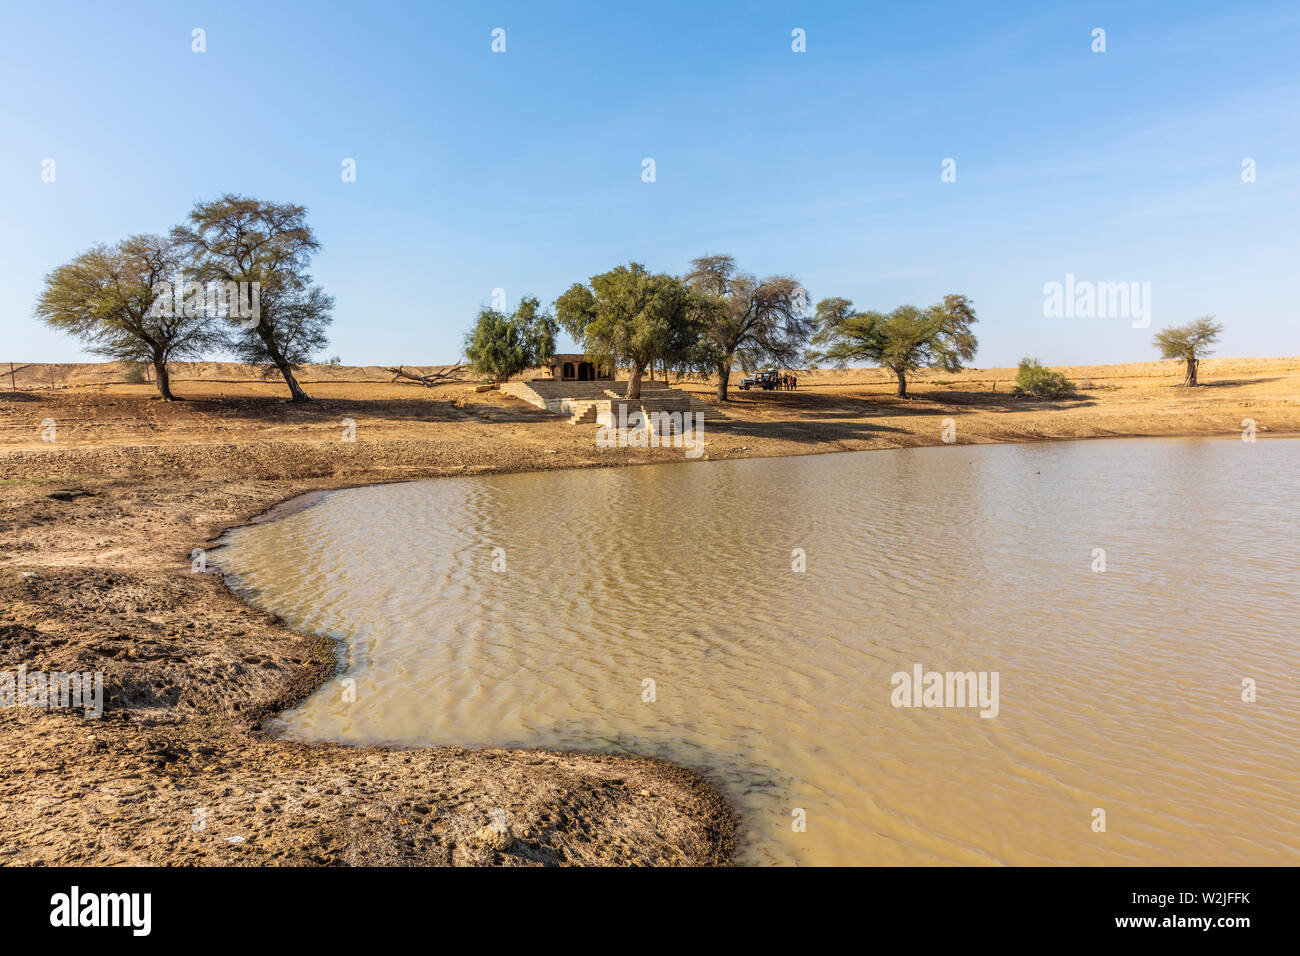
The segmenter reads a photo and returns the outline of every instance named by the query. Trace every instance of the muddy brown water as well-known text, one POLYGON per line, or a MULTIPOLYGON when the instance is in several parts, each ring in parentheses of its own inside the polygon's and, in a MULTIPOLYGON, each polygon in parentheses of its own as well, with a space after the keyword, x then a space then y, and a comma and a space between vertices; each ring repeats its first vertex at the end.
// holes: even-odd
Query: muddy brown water
MULTIPOLYGON (((340 639, 340 675, 276 723, 288 738, 402 745, 530 746, 663 756, 704 772, 742 812, 740 862, 766 864, 1296 864, 1300 850, 1300 441, 1159 439, 934 448, 433 480, 342 490, 287 518, 232 530, 214 559, 254 604, 281 614, 292 626, 340 639), (985 677, 985 706, 927 706, 894 676, 931 671, 985 677)), ((954 705, 964 680, 941 682, 928 702, 954 705)))

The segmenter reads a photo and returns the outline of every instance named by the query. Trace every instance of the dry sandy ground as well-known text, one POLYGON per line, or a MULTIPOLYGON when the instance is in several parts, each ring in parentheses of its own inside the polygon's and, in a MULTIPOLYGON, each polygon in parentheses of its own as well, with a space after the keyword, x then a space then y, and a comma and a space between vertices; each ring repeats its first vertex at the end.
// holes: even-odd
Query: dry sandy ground
MULTIPOLYGON (((19 389, 0 393, 0 670, 104 671, 105 716, 93 721, 66 711, 0 710, 0 862, 120 864, 720 863, 729 860, 737 834, 734 814, 702 776, 659 761, 538 751, 393 750, 278 741, 261 733, 261 720, 307 695, 333 671, 333 649, 325 639, 299 634, 237 600, 215 575, 191 572, 190 552, 277 503, 305 491, 416 477, 684 460, 681 449, 598 449, 593 426, 573 426, 514 399, 456 384, 432 389, 390 382, 380 369, 312 368, 302 378, 316 401, 300 407, 282 402, 283 387, 237 365, 177 366, 172 387, 186 402, 161 403, 147 386, 121 385, 122 368, 107 365, 25 366, 14 375, 19 389), (489 827, 495 810, 504 811, 509 839, 489 827), (355 421, 355 442, 343 442, 345 418, 355 421)), ((708 423, 705 457, 716 459, 939 444, 945 418, 954 420, 958 443, 1116 436, 1238 433, 1246 417, 1262 432, 1300 433, 1300 358, 1204 361, 1201 389, 1183 389, 1179 371, 1168 362, 1065 370, 1085 387, 1078 399, 1052 403, 1015 400, 1009 396, 1010 369, 919 377, 909 401, 895 400, 887 377, 876 371, 804 373, 799 392, 734 392, 724 422, 708 423)), ((709 400, 713 388, 702 381, 684 386, 709 400)))

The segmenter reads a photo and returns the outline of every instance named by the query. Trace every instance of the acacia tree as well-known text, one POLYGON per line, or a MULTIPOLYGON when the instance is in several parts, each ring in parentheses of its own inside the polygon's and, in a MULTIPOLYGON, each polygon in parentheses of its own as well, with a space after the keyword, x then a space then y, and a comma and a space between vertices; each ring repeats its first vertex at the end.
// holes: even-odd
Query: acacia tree
POLYGON ((700 310, 702 341, 707 344, 709 362, 718 376, 717 399, 726 402, 730 375, 737 358, 746 370, 768 363, 791 369, 799 359, 802 349, 813 330, 813 319, 805 314, 807 294, 799 282, 787 276, 772 276, 760 281, 755 276, 738 271, 733 256, 712 255, 695 258, 684 281, 708 302, 708 307, 700 310))
POLYGON ((816 311, 817 330, 812 343, 826 347, 810 356, 816 361, 827 360, 842 368, 852 361, 865 361, 893 371, 897 379, 897 397, 907 398, 907 373, 925 367, 956 371, 973 358, 979 342, 970 328, 977 319, 972 305, 964 295, 947 295, 942 302, 924 310, 905 304, 888 313, 854 311, 850 300, 842 298, 828 298, 818 303, 816 311))
POLYGON ((100 244, 46 275, 35 315, 50 326, 81 338, 92 352, 113 360, 152 364, 160 397, 166 401, 176 400, 170 388, 168 362, 181 357, 197 356, 220 341, 204 306, 171 308, 171 283, 181 271, 181 258, 175 243, 161 236, 140 234, 111 246, 100 244), (167 296, 167 310, 156 308, 161 295, 167 296))
POLYGON ((698 318, 702 302, 678 278, 664 274, 649 274, 642 264, 633 262, 591 278, 588 286, 577 282, 556 300, 556 311, 560 323, 573 338, 582 343, 588 356, 612 365, 627 365, 631 370, 625 395, 629 399, 639 398, 643 373, 652 362, 676 363, 694 347, 698 334, 698 318))
POLYGON ((524 297, 514 313, 508 316, 486 306, 480 309, 474 328, 466 335, 464 348, 471 367, 476 373, 494 377, 497 382, 503 382, 518 373, 545 363, 555 352, 555 337, 559 325, 551 314, 541 311, 537 297, 524 297))
POLYGON ((1204 316, 1185 325, 1166 328, 1155 335, 1153 343, 1160 351, 1163 359, 1180 360, 1186 363, 1184 386, 1193 387, 1198 385, 1197 375, 1199 360, 1206 355, 1211 354, 1210 346, 1216 343, 1224 327, 1215 322, 1213 316, 1204 316))
POLYGON ((229 193, 214 201, 197 203, 188 216, 188 223, 174 228, 171 235, 187 253, 200 280, 258 284, 260 312, 252 321, 227 316, 226 346, 244 361, 267 366, 268 375, 277 369, 289 387, 292 402, 309 400, 293 373, 329 342, 325 331, 332 320, 333 298, 314 285, 306 269, 320 245, 306 222, 306 210, 302 205, 272 203, 229 193))

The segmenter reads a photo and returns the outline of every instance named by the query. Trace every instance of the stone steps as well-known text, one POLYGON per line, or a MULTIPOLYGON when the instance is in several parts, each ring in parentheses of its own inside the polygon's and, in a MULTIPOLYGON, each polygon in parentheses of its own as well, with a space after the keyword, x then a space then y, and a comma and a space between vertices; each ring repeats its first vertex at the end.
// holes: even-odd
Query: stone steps
POLYGON ((499 390, 514 397, 539 407, 545 408, 545 401, 537 391, 532 387, 531 383, 521 382, 506 382, 499 385, 499 390))
POLYGON ((643 381, 641 399, 631 400, 623 398, 627 383, 607 380, 586 382, 534 380, 527 382, 507 382, 500 387, 503 392, 556 414, 566 416, 572 424, 591 424, 600 421, 618 421, 618 405, 627 404, 627 416, 638 410, 648 417, 652 413, 700 413, 707 420, 726 420, 726 416, 712 406, 681 390, 672 388, 661 382, 643 381))
POLYGON ((526 385, 545 401, 564 398, 603 398, 607 389, 615 384, 614 380, 581 381, 559 381, 544 379, 531 381, 524 383, 511 383, 526 385))

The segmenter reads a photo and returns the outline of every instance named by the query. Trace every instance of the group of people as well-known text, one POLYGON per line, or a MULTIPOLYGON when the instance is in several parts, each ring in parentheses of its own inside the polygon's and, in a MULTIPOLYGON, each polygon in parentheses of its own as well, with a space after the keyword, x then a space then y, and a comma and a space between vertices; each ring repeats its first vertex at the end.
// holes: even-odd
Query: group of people
POLYGON ((779 374, 777 381, 779 390, 795 390, 797 387, 797 376, 789 372, 779 374))

